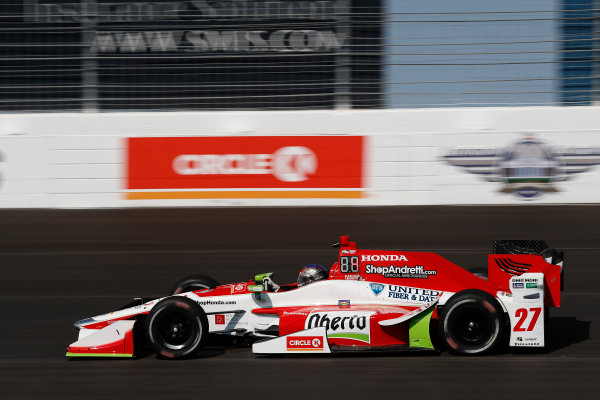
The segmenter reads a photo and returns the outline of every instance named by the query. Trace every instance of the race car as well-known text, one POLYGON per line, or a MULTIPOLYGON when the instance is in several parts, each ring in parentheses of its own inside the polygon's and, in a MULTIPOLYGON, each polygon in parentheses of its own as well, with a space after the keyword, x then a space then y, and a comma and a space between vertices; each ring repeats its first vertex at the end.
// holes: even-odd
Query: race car
POLYGON ((248 339, 255 354, 316 354, 358 351, 450 350, 454 354, 476 355, 494 352, 507 347, 545 347, 545 317, 548 307, 560 307, 564 253, 550 247, 543 241, 494 241, 494 253, 489 255, 487 273, 471 273, 435 253, 423 252, 359 249, 349 236, 340 236, 337 261, 328 269, 318 265, 309 265, 301 271, 297 282, 283 285, 276 284, 271 273, 259 274, 247 282, 222 285, 207 276, 192 276, 178 282, 167 297, 155 299, 138 299, 116 311, 78 321, 74 325, 79 332, 78 339, 67 348, 67 357, 133 357, 146 347, 164 357, 178 359, 192 357, 212 338, 223 336, 248 339))

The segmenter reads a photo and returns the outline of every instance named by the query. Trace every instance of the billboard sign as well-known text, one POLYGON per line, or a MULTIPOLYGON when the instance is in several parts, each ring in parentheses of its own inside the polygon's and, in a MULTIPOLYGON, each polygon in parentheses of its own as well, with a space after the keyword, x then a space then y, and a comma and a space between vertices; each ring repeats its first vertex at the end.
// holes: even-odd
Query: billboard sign
POLYGON ((280 198, 362 198, 363 178, 363 136, 256 136, 252 137, 147 137, 127 139, 127 199, 280 198))
POLYGON ((45 43, 46 26, 65 26, 64 32, 76 32, 78 36, 68 41, 82 45, 72 46, 87 61, 91 60, 95 64, 86 70, 86 75, 97 87, 98 106, 102 110, 147 109, 294 109, 313 108, 329 109, 335 106, 371 108, 381 106, 381 83, 382 25, 381 0, 310 0, 304 1, 282 0, 180 0, 124 1, 104 0, 80 1, 58 0, 24 0, 21 11, 15 10, 14 15, 22 14, 23 22, 36 28, 31 35, 18 40, 17 44, 45 43))
POLYGON ((478 175, 490 182, 498 182, 502 184, 500 191, 504 193, 510 193, 521 199, 530 199, 539 197, 546 193, 552 193, 559 192, 560 182, 566 181, 586 172, 600 163, 600 146, 589 145, 571 146, 556 146, 533 135, 526 135, 502 147, 453 147, 447 150, 443 157, 449 164, 463 168, 468 172, 478 175))

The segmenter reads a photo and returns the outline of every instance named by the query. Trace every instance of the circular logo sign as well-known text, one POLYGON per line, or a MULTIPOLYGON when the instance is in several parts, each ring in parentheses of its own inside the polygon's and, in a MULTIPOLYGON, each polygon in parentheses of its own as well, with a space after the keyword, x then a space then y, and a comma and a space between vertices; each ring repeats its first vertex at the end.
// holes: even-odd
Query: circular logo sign
POLYGON ((308 176, 316 173, 318 163, 317 158, 313 151, 307 147, 299 146, 289 146, 280 148, 273 154, 272 167, 273 175, 278 179, 285 182, 299 182, 307 180, 308 176))

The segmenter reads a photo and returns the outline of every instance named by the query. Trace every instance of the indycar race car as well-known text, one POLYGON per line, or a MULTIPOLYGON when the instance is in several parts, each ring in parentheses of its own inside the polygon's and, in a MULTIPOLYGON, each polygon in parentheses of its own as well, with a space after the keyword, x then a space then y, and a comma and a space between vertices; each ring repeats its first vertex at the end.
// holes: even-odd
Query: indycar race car
POLYGON ((340 236, 338 259, 329 270, 313 264, 301 272, 298 282, 279 286, 273 281, 271 273, 261 274, 246 282, 221 285, 213 279, 203 276, 192 276, 177 283, 169 296, 158 299, 137 299, 117 311, 79 321, 74 324, 79 331, 79 339, 68 347, 66 356, 132 357, 147 347, 166 358, 187 358, 198 352, 209 339, 221 335, 248 339, 255 354, 316 354, 366 350, 441 350, 445 348, 456 354, 472 355, 490 353, 506 347, 543 347, 545 343, 545 317, 548 307, 560 307, 564 252, 550 248, 544 241, 494 241, 494 254, 489 254, 487 276, 470 272, 434 253, 361 249, 347 236, 340 236))

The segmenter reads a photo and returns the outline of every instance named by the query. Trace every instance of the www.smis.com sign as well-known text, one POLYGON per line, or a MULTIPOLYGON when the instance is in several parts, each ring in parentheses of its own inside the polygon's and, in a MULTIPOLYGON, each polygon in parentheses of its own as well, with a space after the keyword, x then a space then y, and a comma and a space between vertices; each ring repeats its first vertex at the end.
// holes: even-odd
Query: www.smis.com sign
POLYGON ((182 31, 152 31, 134 32, 118 31, 97 33, 92 45, 93 49, 100 53, 106 53, 185 52, 277 52, 281 53, 294 52, 318 52, 336 50, 344 46, 348 38, 346 34, 339 34, 332 30, 303 30, 282 29, 273 31, 261 30, 204 30, 182 31))
POLYGON ((209 198, 361 198, 363 162, 363 138, 359 136, 319 136, 285 137, 209 137, 129 138, 127 143, 128 165, 127 187, 129 191, 128 199, 209 198))
POLYGON ((95 33, 91 46, 97 53, 226 52, 324 52, 340 49, 349 39, 348 33, 335 31, 335 21, 338 13, 347 13, 344 9, 339 10, 335 1, 296 1, 286 0, 264 1, 242 0, 227 1, 213 0, 172 1, 72 2, 28 0, 25 4, 25 20, 32 22, 55 23, 81 23, 85 21, 93 21, 100 26, 104 24, 124 24, 116 30, 102 30, 95 33))

